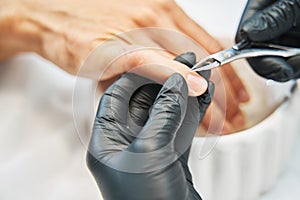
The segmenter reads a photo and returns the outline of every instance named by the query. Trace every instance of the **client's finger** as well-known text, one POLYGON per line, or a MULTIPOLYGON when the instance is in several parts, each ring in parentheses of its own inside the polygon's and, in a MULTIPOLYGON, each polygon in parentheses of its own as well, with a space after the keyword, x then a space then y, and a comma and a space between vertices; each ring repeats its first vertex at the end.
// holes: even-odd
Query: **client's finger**
POLYGON ((195 72, 191 72, 190 68, 185 65, 173 60, 163 56, 158 52, 151 50, 143 49, 145 50, 140 50, 129 54, 125 56, 120 58, 116 63, 123 64, 121 63, 126 63, 126 67, 123 71, 129 71, 151 79, 159 83, 165 82, 172 74, 176 72, 181 74, 185 79, 187 83, 189 90, 189 96, 198 96, 202 94, 206 91, 207 87, 207 82, 205 79, 195 72))

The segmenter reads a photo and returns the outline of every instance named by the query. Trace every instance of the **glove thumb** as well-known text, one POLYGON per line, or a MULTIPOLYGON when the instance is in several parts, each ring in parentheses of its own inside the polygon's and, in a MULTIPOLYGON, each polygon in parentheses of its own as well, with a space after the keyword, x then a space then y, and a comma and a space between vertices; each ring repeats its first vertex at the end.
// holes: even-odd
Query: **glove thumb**
POLYGON ((184 118, 187 106, 188 92, 188 88, 185 79, 179 73, 175 73, 167 80, 161 89, 158 95, 150 112, 150 116, 145 125, 136 138, 133 143, 129 146, 128 150, 137 153, 143 153, 155 151, 159 150, 169 145, 172 149, 174 139, 179 128, 184 118))

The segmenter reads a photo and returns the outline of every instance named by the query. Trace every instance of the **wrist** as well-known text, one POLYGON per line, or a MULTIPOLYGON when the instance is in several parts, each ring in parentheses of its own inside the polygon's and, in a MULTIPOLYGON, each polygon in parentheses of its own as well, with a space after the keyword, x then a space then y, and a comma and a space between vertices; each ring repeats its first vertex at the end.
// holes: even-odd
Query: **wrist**
POLYGON ((8 0, 0 0, 0 30, 1 28, 0 37, 0 59, 4 59, 19 53, 24 52, 28 52, 32 51, 33 52, 40 53, 41 45, 41 39, 40 35, 41 29, 35 23, 35 22, 28 17, 28 13, 31 11, 26 8, 26 3, 24 2, 8 0))

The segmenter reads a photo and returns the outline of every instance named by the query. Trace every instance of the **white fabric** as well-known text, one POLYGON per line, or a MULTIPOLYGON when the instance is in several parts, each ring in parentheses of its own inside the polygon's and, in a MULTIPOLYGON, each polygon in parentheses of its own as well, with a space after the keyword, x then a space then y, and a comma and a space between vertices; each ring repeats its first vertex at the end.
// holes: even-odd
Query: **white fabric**
MULTIPOLYGON (((99 193, 96 185, 85 164, 85 149, 81 143, 74 125, 72 102, 73 87, 75 82, 75 78, 63 72, 51 64, 40 58, 35 55, 28 55, 20 56, 7 62, 1 63, 0 84, 0 175, 0 199, 3 200, 36 200, 40 199, 63 200, 99 199, 99 193)), ((92 83, 87 80, 82 80, 86 87, 82 89, 82 104, 89 104, 87 95, 92 83)), ((81 127, 86 127, 87 132, 92 122, 91 118, 92 112, 85 115, 82 111, 81 127)))

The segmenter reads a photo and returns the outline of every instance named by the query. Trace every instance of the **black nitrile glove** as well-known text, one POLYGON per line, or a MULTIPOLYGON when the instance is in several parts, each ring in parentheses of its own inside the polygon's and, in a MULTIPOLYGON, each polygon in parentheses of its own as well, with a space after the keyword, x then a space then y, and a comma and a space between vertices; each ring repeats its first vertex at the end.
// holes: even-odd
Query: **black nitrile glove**
MULTIPOLYGON (((199 97, 188 97, 188 89, 184 78, 178 72, 172 75, 163 86, 143 77, 133 74, 127 73, 107 89, 101 99, 96 117, 87 155, 87 164, 94 177, 105 200, 171 200, 202 199, 193 187, 192 178, 187 164, 190 146, 197 128, 210 102, 214 84, 210 83, 207 92, 199 97)), ((183 55, 183 62, 187 63, 194 59, 194 54, 188 53, 183 55)))
MULTIPOLYGON (((238 42, 243 39, 247 39, 254 42, 262 42, 282 45, 300 48, 300 0, 249 0, 244 12, 237 32, 236 41, 238 42)), ((292 79, 296 79, 300 77, 300 56, 296 56, 288 58, 277 57, 273 57, 259 57, 247 59, 249 63, 256 73, 266 78, 282 82, 287 81, 292 79)))

